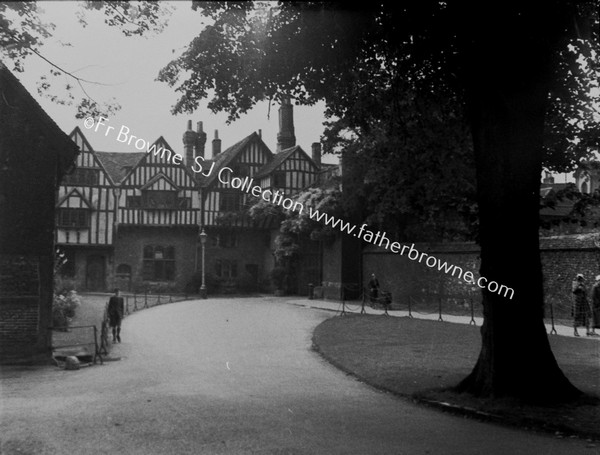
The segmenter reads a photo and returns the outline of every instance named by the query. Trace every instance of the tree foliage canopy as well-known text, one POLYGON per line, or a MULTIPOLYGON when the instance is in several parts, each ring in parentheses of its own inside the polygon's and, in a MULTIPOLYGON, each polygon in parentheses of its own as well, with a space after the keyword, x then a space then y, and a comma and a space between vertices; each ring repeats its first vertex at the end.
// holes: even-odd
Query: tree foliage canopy
POLYGON ((535 1, 449 2, 408 0, 401 2, 300 2, 260 3, 194 2, 194 7, 213 21, 191 44, 187 52, 163 69, 158 78, 174 86, 182 95, 173 112, 189 112, 198 107, 199 100, 208 97, 211 110, 228 112, 231 120, 248 111, 257 101, 292 96, 297 103, 310 104, 324 98, 331 122, 325 137, 328 150, 343 150, 362 162, 366 175, 356 179, 358 187, 365 182, 362 197, 366 214, 377 222, 402 224, 402 215, 417 217, 422 224, 437 218, 436 214, 462 205, 469 208, 474 187, 478 204, 481 275, 515 289, 515 299, 508 301, 482 289, 484 316, 481 353, 473 371, 458 388, 483 396, 507 395, 544 401, 576 397, 577 391, 564 376, 552 355, 543 323, 543 285, 538 242, 539 230, 540 176, 544 161, 547 167, 566 168, 594 141, 594 133, 583 135, 582 130, 594 124, 596 106, 589 100, 597 68, 590 59, 587 66, 577 63, 577 55, 597 57, 597 3, 565 0, 535 1), (514 262, 516 257, 528 274, 519 271, 514 262), (472 137, 472 155, 470 151, 467 129, 472 137))
MULTIPOLYGON (((31 1, 29 2, 0 2, 0 54, 5 62, 12 61, 14 71, 24 72, 24 61, 28 56, 35 55, 48 63, 50 71, 38 81, 38 93, 56 103, 67 105, 75 105, 77 110, 76 118, 83 118, 89 116, 107 115, 120 109, 120 105, 115 100, 102 102, 92 99, 84 87, 95 84, 104 85, 99 81, 88 80, 77 76, 68 69, 58 65, 44 55, 43 48, 44 42, 52 37, 56 27, 54 23, 44 22, 40 17, 40 2, 31 1), (74 93, 76 85, 81 92, 77 99, 74 93), (66 83, 63 76, 68 76, 66 83)), ((125 36, 139 36, 162 31, 167 22, 167 18, 170 12, 169 8, 159 2, 145 1, 136 2, 118 1, 84 1, 73 5, 78 8, 75 13, 81 26, 85 28, 88 24, 86 12, 99 11, 103 13, 105 23, 109 26, 118 28, 125 36)), ((70 43, 63 43, 65 47, 70 43)))
MULTIPOLYGON (((190 44, 186 52, 163 69, 158 76, 182 94, 172 111, 176 113, 191 112, 207 97, 210 110, 228 112, 230 120, 236 119, 262 100, 277 100, 284 95, 291 95, 298 104, 312 104, 321 99, 326 100, 328 123, 323 139, 325 152, 344 152, 362 161, 364 186, 356 191, 357 208, 367 221, 413 239, 443 238, 447 239, 472 238, 476 231, 475 179, 469 128, 463 93, 466 53, 472 52, 469 34, 482 32, 467 22, 475 5, 459 6, 433 1, 404 1, 402 7, 389 1, 357 4, 345 2, 284 2, 278 3, 194 2, 192 7, 212 21, 190 44)), ((552 170, 565 170, 589 153, 589 146, 598 145, 600 92, 592 90, 598 85, 597 49, 590 46, 590 40, 570 40, 570 48, 563 44, 556 73, 557 83, 550 97, 554 101, 548 115, 545 142, 545 165, 552 170)), ((514 5, 510 6, 493 12, 510 15, 514 5)), ((563 1, 565 11, 576 6, 563 1)))

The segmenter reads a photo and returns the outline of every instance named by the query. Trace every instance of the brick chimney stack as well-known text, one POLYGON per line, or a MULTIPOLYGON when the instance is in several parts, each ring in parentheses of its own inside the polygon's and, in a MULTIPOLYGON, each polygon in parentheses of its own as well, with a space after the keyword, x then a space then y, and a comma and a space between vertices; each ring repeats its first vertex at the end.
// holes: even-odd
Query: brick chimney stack
POLYGON ((195 149, 195 155, 205 158, 205 146, 207 138, 207 134, 203 130, 203 121, 199 121, 197 124, 197 137, 195 149))
POLYGON ((214 137, 212 141, 213 158, 216 158, 219 153, 221 153, 221 141, 218 136, 218 130, 215 130, 214 137))
POLYGON ((296 138, 294 134, 293 106, 289 97, 283 97, 279 110, 279 132, 277 135, 277 152, 278 152, 296 145, 296 138))
POLYGON ((316 165, 317 164, 320 168, 321 166, 321 145, 319 142, 315 142, 311 144, 312 154, 312 158, 316 165))
POLYGON ((187 130, 183 133, 184 155, 184 161, 186 165, 190 166, 194 163, 194 159, 195 151, 198 135, 192 128, 192 121, 188 119, 187 130))

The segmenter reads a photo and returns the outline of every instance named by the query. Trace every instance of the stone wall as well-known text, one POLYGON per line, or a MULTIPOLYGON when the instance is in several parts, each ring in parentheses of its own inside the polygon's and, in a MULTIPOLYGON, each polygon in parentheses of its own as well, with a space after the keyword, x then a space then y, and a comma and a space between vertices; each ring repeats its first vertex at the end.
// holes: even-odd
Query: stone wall
MULTIPOLYGON (((453 276, 410 259, 405 255, 394 254, 382 248, 368 247, 363 252, 363 285, 365 287, 371 273, 375 273, 383 291, 391 292, 395 302, 401 300, 408 296, 427 295, 444 295, 459 298, 470 298, 479 294, 477 288, 458 278, 456 274, 453 276)), ((423 252, 461 268, 463 272, 470 271, 478 278, 479 260, 479 247, 473 243, 463 242, 435 244, 417 243, 413 246, 419 253, 423 252)))
MULTIPOLYGON (((369 247, 363 250, 363 285, 365 287, 371 273, 375 273, 379 280, 381 289, 392 293, 395 303, 409 296, 434 296, 441 295, 452 298, 480 299, 480 291, 477 286, 469 285, 463 280, 408 258, 381 248, 369 247)), ((556 318, 570 318, 571 298, 571 284, 577 273, 583 273, 589 287, 593 284, 594 277, 600 274, 600 236, 596 234, 558 236, 539 239, 544 279, 544 292, 546 305, 552 302, 556 318)), ((451 264, 458 266, 464 271, 470 270, 477 280, 480 260, 478 245, 468 242, 458 243, 429 244, 421 243, 413 245, 420 252, 425 252, 451 264)), ((515 258, 515 268, 519 261, 515 258)))

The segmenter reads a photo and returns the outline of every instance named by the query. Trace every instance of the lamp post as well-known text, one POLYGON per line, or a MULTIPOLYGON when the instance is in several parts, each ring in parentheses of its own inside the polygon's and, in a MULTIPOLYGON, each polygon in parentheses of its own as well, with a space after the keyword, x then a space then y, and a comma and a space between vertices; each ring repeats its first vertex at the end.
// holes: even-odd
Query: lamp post
POLYGON ((199 235, 201 244, 202 268, 202 283, 200 289, 200 296, 203 300, 207 298, 207 291, 205 281, 205 247, 208 235, 206 233, 203 227, 199 235))

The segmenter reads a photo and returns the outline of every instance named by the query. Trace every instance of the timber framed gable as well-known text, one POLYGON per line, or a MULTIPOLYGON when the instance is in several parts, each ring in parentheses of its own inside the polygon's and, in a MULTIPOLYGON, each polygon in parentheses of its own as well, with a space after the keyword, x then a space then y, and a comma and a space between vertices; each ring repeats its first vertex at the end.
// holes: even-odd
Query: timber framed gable
POLYGON ((239 211, 248 203, 249 195, 231 187, 228 183, 221 181, 235 177, 253 179, 256 174, 268 163, 273 160, 273 154, 255 131, 237 143, 233 145, 213 158, 214 166, 209 177, 203 183, 204 211, 204 226, 211 226, 223 225, 225 215, 228 219, 226 225, 240 227, 255 227, 253 222, 245 217, 229 217, 239 211), (221 179, 217 178, 222 170, 221 179))
POLYGON ((317 176, 320 168, 306 152, 299 146, 295 146, 284 150, 276 154, 274 159, 260 170, 257 176, 263 189, 278 190, 282 191, 289 196, 295 194, 311 185, 317 180, 317 176))
POLYGON ((97 246, 101 245, 106 246, 111 245, 113 241, 114 205, 113 189, 114 183, 101 161, 79 128, 77 126, 68 137, 79 147, 81 151, 76 160, 76 169, 64 177, 58 191, 57 214, 55 240, 58 245, 84 244, 97 246))
POLYGON ((119 200, 119 225, 170 226, 195 226, 199 224, 201 210, 197 184, 191 171, 183 164, 173 164, 173 149, 161 135, 137 163, 128 170, 120 185, 119 200))

